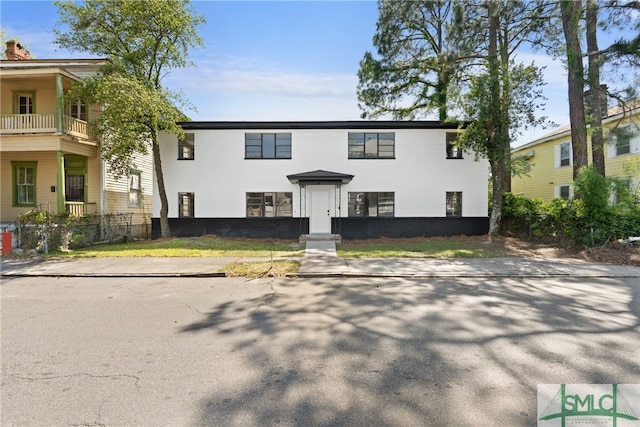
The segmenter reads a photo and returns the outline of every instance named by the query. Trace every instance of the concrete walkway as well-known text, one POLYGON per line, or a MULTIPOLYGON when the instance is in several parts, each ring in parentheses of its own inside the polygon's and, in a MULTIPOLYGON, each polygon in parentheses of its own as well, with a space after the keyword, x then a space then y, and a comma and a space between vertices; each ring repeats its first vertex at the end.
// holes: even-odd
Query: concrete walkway
POLYGON ((335 242, 331 241, 307 241, 305 248, 305 258, 314 257, 337 257, 335 242))
MULTIPOLYGON (((458 258, 446 259, 424 258, 337 258, 335 243, 330 241, 309 241, 306 246, 305 257, 292 259, 301 261, 300 271, 292 276, 299 277, 400 277, 415 278, 448 277, 621 277, 640 278, 640 267, 625 266, 601 263, 594 263, 573 259, 497 258, 458 258)), ((264 261, 264 258, 169 258, 165 257, 127 258, 122 257, 102 258, 59 258, 47 257, 25 258, 1 258, 0 271, 3 278, 29 276, 70 277, 225 277, 221 270, 223 266, 234 261, 264 261)))

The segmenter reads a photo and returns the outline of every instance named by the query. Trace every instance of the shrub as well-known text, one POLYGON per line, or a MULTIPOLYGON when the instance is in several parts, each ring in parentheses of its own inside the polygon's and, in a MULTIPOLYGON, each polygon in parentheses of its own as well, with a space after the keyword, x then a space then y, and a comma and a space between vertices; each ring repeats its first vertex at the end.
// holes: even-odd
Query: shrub
POLYGON ((97 214, 81 217, 72 216, 68 213, 55 214, 47 211, 33 211, 21 216, 18 220, 18 225, 20 232, 20 246, 24 249, 35 249, 41 252, 58 251, 73 248, 87 246, 99 240, 100 232, 100 218, 97 214))
POLYGON ((503 206, 502 231, 524 237, 546 239, 552 238, 556 240, 569 238, 576 243, 591 246, 600 245, 614 239, 626 238, 632 236, 640 236, 640 199, 637 194, 618 190, 616 192, 620 198, 615 206, 610 203, 612 191, 616 188, 616 179, 599 176, 593 167, 586 167, 581 169, 574 184, 577 200, 569 200, 555 199, 546 203, 507 193, 503 197, 503 206))

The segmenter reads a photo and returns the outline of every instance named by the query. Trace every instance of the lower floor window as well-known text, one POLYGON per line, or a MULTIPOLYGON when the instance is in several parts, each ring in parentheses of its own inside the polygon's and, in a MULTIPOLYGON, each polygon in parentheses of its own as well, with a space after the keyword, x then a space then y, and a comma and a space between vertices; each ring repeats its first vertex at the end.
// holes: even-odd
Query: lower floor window
POLYGON ((292 217, 292 192, 268 192, 266 193, 246 193, 247 217, 292 217))
POLYGON ((462 216, 462 192, 446 192, 446 217, 458 217, 462 216))
POLYGON ((365 217, 388 216, 394 216, 394 192, 348 192, 348 217, 365 217))
POLYGON ((131 171, 129 175, 129 203, 128 201, 129 206, 141 206, 141 182, 140 184, 141 173, 137 171, 131 171))
POLYGON ((35 206, 36 202, 36 162, 12 162, 13 172, 13 179, 14 183, 13 188, 13 204, 16 206, 35 206))
POLYGON ((614 182, 611 200, 611 204, 615 205, 619 203, 627 197, 632 191, 631 178, 617 178, 614 182))
POLYGON ((572 189, 570 184, 565 184, 567 185, 561 185, 556 187, 555 192, 555 196, 556 198, 560 198, 566 200, 572 198, 572 189))
POLYGON ((179 217, 195 217, 194 212, 194 193, 179 193, 179 217))

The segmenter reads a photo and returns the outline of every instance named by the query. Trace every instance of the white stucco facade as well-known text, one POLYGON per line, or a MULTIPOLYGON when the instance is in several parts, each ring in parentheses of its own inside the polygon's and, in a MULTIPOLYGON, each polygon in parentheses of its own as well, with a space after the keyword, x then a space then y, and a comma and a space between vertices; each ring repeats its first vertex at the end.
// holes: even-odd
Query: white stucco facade
MULTIPOLYGON (((247 218, 247 193, 260 192, 292 192, 292 218, 311 217, 311 191, 329 190, 328 214, 332 217, 348 218, 348 194, 355 192, 391 192, 394 196, 393 217, 446 217, 446 192, 462 192, 462 217, 487 217, 488 199, 487 193, 488 163, 486 159, 476 159, 473 153, 464 153, 463 158, 447 159, 446 133, 456 132, 455 127, 439 127, 433 122, 353 122, 281 123, 282 127, 274 128, 279 124, 271 123, 260 129, 260 123, 246 122, 195 122, 182 124, 186 133, 194 133, 194 160, 178 160, 178 142, 176 136, 163 134, 159 137, 165 186, 169 203, 169 218, 177 218, 179 209, 179 193, 192 193, 194 197, 194 216, 198 218, 247 218), (291 135, 291 159, 265 159, 245 158, 245 137, 247 133, 285 133, 291 135), (393 158, 349 158, 348 133, 392 133, 395 145, 393 158), (286 176, 318 170, 329 171, 353 176, 349 183, 339 185, 300 185, 291 182, 286 176)), ((156 188, 153 201, 154 217, 159 217, 160 201, 156 188)))

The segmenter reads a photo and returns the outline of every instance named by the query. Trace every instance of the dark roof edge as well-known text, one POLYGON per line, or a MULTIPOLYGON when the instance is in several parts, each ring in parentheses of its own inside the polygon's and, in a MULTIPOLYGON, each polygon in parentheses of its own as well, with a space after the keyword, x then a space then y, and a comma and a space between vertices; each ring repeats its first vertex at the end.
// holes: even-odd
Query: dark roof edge
POLYGON ((457 129, 460 125, 459 123, 434 121, 193 121, 189 122, 177 122, 184 129, 189 130, 208 129, 212 130, 239 129, 245 130, 262 129, 268 130, 283 129, 396 129, 457 129))

